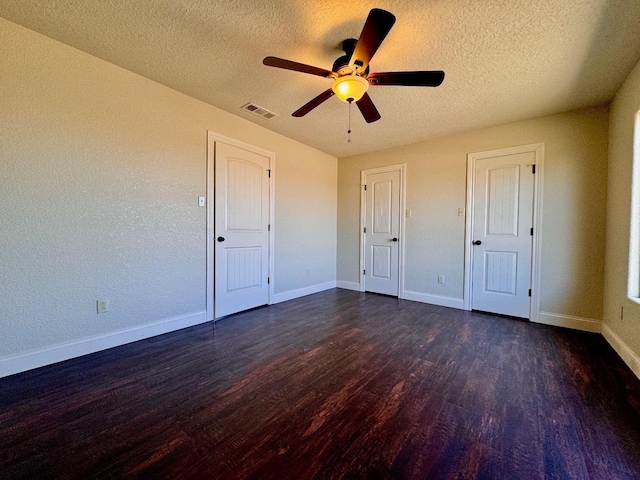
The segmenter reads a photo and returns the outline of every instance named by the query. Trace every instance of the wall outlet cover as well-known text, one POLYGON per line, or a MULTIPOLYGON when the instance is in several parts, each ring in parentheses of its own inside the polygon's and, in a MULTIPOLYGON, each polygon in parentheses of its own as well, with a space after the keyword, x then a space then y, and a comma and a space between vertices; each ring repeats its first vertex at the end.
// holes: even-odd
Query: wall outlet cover
POLYGON ((97 312, 98 314, 106 312, 108 309, 108 301, 105 299, 101 299, 97 300, 97 312))

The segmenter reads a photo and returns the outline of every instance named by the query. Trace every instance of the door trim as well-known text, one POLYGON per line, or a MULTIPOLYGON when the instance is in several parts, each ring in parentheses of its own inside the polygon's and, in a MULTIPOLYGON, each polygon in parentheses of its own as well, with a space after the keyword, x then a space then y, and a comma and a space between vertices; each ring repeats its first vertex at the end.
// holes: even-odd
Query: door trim
POLYGON ((365 246, 364 227, 366 220, 366 197, 364 187, 367 174, 373 174, 400 171, 400 177, 399 235, 400 235, 398 250, 398 298, 404 298, 404 276, 405 254, 405 219, 406 197, 406 164, 399 164, 367 169, 361 171, 361 180, 360 191, 361 195, 360 204, 360 221, 359 228, 360 248, 359 271, 359 291, 364 292, 366 287, 363 273, 365 264, 365 246))
POLYGON ((537 143, 483 152, 471 153, 467 155, 466 219, 465 225, 464 284, 463 297, 465 310, 471 310, 472 247, 471 243, 474 224, 474 193, 476 161, 480 159, 524 153, 534 153, 536 172, 534 176, 533 223, 534 234, 532 243, 531 272, 531 287, 532 291, 529 321, 539 323, 540 310, 541 268, 541 229, 542 223, 544 159, 545 143, 537 143))
POLYGON ((270 279, 268 294, 268 304, 272 304, 274 296, 274 211, 275 189, 275 154, 271 152, 237 140, 221 135, 211 131, 207 131, 207 150, 206 183, 207 200, 206 205, 206 313, 208 321, 215 320, 214 315, 214 283, 215 262, 214 247, 215 225, 214 221, 215 205, 215 143, 220 142, 240 148, 267 157, 269 161, 270 176, 269 183, 269 223, 270 227, 269 236, 269 270, 268 275, 270 279))

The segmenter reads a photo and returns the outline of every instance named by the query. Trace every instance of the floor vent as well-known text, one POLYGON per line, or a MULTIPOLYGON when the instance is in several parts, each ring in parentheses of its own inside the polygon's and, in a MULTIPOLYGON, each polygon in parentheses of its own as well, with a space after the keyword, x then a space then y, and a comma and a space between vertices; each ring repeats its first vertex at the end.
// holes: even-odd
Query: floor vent
POLYGON ((255 115, 262 117, 266 119, 270 119, 278 115, 264 108, 252 103, 249 103, 242 106, 241 108, 255 115))

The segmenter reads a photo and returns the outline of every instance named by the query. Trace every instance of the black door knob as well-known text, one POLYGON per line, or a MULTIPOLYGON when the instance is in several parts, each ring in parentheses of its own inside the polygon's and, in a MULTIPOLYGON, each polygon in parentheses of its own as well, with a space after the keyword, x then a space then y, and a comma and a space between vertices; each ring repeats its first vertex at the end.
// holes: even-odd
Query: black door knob
POLYGON ((479 240, 475 240, 477 241, 473 241, 472 244, 475 245, 480 245, 483 243, 479 240))
POLYGON ((220 242, 226 241, 225 240, 225 238, 221 236, 219 236, 218 238, 217 236, 217 241, 220 242))
POLYGON ((397 242, 398 240, 399 239, 394 237, 392 240, 393 242, 397 242))

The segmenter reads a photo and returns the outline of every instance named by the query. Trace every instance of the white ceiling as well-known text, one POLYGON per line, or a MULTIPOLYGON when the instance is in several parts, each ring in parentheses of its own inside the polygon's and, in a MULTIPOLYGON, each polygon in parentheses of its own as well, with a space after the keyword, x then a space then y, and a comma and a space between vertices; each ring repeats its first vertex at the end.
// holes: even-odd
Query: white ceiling
POLYGON ((3 0, 0 4, 0 16, 280 133, 338 157, 342 157, 419 141, 431 137, 609 102, 640 56, 640 0, 381 0, 374 3, 364 0, 92 0, 3 0), (370 8, 383 8, 395 14, 397 22, 371 62, 371 71, 444 70, 447 76, 439 88, 403 87, 372 87, 369 92, 383 119, 366 125, 355 105, 352 112, 352 143, 347 143, 348 105, 333 97, 303 118, 292 118, 292 112, 332 85, 329 79, 263 66, 262 58, 272 55, 328 69, 342 53, 340 46, 345 38, 358 37, 370 8), (265 121, 238 108, 251 101, 280 115, 265 121))

